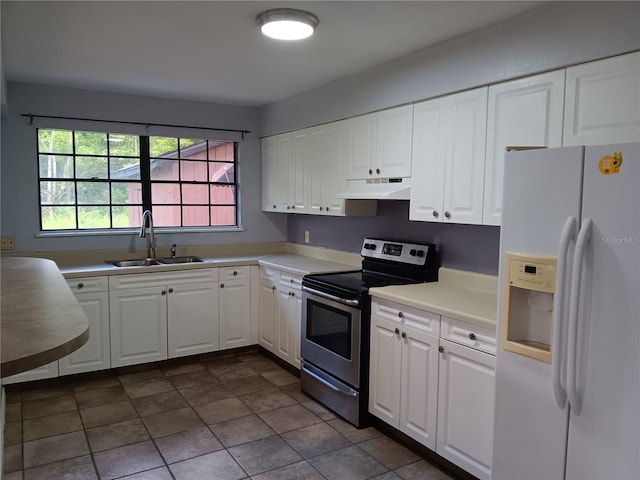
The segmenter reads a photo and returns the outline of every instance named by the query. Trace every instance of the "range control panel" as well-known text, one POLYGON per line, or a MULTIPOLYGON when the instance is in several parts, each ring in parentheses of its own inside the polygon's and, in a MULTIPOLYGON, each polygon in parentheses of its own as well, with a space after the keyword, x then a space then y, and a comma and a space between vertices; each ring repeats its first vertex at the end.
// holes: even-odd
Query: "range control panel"
POLYGON ((416 265, 425 265, 429 250, 435 246, 431 245, 424 245, 407 243, 390 241, 369 238, 365 238, 361 252, 362 257, 382 259, 416 265))

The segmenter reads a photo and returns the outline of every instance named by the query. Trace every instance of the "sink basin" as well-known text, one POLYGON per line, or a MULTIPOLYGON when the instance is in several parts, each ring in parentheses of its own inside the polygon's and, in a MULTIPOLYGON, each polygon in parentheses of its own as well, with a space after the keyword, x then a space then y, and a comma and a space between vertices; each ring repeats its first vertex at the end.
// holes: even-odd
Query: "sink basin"
POLYGON ((164 264, 175 264, 188 263, 203 262, 204 260, 199 257, 195 256, 184 256, 180 257, 173 257, 163 258, 157 259, 159 263, 164 264))
POLYGON ((124 260, 116 261, 106 261, 105 263, 113 265, 117 267, 127 267, 146 266, 157 265, 159 264, 157 260, 152 258, 147 258, 145 259, 124 260))

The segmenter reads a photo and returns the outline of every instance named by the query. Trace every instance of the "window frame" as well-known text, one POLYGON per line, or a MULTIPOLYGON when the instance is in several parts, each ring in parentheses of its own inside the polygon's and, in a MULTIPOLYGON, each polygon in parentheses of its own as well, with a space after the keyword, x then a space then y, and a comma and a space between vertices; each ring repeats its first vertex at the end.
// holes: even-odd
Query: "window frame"
POLYGON ((181 159, 180 140, 191 138, 184 136, 130 134, 107 131, 84 130, 76 128, 37 127, 36 132, 36 151, 38 195, 39 237, 128 234, 138 230, 138 226, 114 227, 113 207, 139 207, 143 211, 167 205, 180 208, 180 225, 165 226, 157 225, 156 231, 182 233, 188 232, 242 231, 240 219, 240 187, 238 165, 239 142, 234 140, 215 139, 198 136, 197 139, 205 141, 206 159, 181 159), (178 162, 178 180, 152 180, 151 162, 159 157, 151 157, 150 142, 151 137, 175 138, 178 146, 176 157, 170 159, 178 162), (39 134, 40 130, 66 131, 72 134, 72 153, 57 153, 40 151, 40 138, 39 134), (74 203, 52 204, 43 203, 41 183, 48 181, 69 182, 73 184, 74 194, 74 203), (43 208, 50 207, 70 207, 75 209, 75 228, 43 229, 43 208), (71 158, 73 177, 41 177, 40 158, 43 155, 67 156, 71 158), (76 132, 100 133, 107 136, 107 151, 104 155, 77 153, 76 132), (82 178, 77 176, 77 161, 78 157, 94 157, 107 159, 107 178, 82 178), (78 203, 78 185, 85 182, 109 184, 108 203, 78 203), (103 207, 109 209, 109 227, 101 228, 80 228, 80 207, 103 207), (139 158, 140 179, 123 179, 113 178, 110 167, 112 158, 139 158), (108 136, 118 134, 138 137, 139 146, 139 156, 112 154, 108 136), (140 183, 142 197, 141 203, 114 203, 112 185, 119 183, 123 184, 140 183), (153 203, 152 197, 153 184, 177 184, 180 191, 180 202, 168 204, 153 203), (181 164, 183 160, 207 163, 207 181, 185 180, 181 178, 181 164), (183 204, 182 190, 184 185, 203 185, 207 187, 208 204, 183 204), (184 226, 184 209, 191 206, 208 206, 208 225, 184 226), (212 225, 211 208, 217 206, 233 207, 235 224, 221 225, 212 225), (210 165, 215 163, 227 163, 233 165, 233 182, 211 181, 210 165), (213 142, 233 144, 233 161, 209 158, 209 151, 213 142), (211 203, 211 187, 218 185, 230 187, 233 193, 233 204, 211 203))

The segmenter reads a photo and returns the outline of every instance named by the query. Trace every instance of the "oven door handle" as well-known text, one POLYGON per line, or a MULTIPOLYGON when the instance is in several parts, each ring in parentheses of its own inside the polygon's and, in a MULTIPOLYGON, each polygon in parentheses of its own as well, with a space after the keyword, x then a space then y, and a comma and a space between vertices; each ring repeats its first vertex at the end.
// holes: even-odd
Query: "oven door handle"
POLYGON ((308 369, 305 369, 305 373, 310 376, 317 381, 328 387, 338 393, 348 396, 355 397, 357 396, 357 392, 353 391, 354 390, 346 391, 342 390, 316 374, 308 369))
POLYGON ((302 291, 330 300, 335 301, 342 304, 354 307, 359 307, 359 300, 347 299, 343 299, 337 296, 316 290, 306 286, 302 286, 302 291))

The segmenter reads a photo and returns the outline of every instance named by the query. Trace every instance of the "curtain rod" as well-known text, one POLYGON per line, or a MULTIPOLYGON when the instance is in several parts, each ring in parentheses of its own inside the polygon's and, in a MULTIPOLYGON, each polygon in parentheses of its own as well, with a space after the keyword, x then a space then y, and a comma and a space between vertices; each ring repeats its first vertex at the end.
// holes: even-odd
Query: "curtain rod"
POLYGON ((89 121, 94 122, 139 125, 148 127, 155 126, 163 127, 182 128, 196 129, 213 131, 234 132, 241 133, 243 141, 246 134, 251 133, 249 130, 244 130, 220 128, 215 128, 195 126, 190 126, 171 124, 165 124, 145 122, 120 121, 110 120, 105 120, 85 118, 39 115, 28 113, 30 114, 21 114, 19 116, 28 117, 32 126, 34 118, 61 119, 64 120, 89 121))

